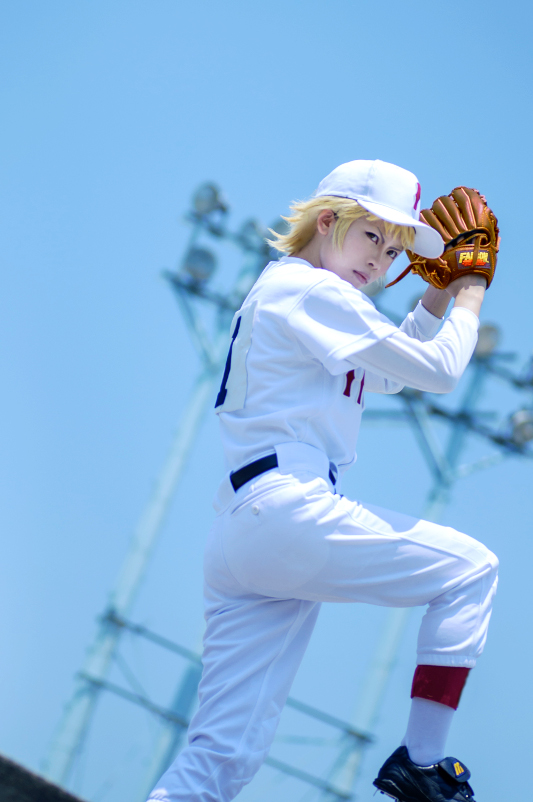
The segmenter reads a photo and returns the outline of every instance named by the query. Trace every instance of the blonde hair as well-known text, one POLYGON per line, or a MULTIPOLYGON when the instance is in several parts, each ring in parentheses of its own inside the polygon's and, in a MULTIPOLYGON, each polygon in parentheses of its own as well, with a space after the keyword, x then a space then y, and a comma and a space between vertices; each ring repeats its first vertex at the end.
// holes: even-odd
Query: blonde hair
POLYGON ((333 236, 333 244, 336 249, 341 250, 346 235, 352 223, 359 218, 364 217, 371 221, 383 220, 387 237, 398 237, 404 249, 413 247, 415 236, 414 227, 396 225, 374 215, 369 212, 352 199, 332 196, 321 196, 310 200, 293 202, 290 207, 292 215, 283 218, 289 225, 289 231, 285 234, 280 234, 272 229, 268 229, 274 238, 266 240, 267 244, 279 251, 291 255, 297 253, 307 245, 316 232, 318 214, 325 209, 330 209, 335 213, 336 221, 333 236))

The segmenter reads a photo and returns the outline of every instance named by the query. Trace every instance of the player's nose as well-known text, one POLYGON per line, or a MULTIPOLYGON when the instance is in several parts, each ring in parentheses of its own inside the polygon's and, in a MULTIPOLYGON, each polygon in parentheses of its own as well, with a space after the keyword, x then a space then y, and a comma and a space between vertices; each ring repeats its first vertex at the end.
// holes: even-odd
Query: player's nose
POLYGON ((378 270, 383 268, 388 267, 387 257, 387 253, 384 247, 377 256, 371 260, 373 264, 373 269, 378 270))

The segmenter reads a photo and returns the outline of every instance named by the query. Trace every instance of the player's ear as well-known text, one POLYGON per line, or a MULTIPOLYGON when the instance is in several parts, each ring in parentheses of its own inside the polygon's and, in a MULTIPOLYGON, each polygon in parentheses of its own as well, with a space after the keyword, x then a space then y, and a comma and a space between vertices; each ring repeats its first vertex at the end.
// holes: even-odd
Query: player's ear
POLYGON ((338 216, 330 209, 322 209, 317 218, 317 231, 323 236, 327 235, 330 230, 334 225, 338 216))

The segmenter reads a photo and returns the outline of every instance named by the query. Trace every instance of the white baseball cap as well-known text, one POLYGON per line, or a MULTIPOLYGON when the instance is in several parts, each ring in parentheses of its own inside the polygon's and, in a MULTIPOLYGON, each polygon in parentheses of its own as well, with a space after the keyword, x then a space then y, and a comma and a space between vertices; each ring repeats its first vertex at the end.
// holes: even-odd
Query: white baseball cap
POLYGON ((356 201, 369 212, 384 220, 395 224, 414 227, 416 232, 412 250, 419 255, 429 258, 436 258, 444 252, 444 243, 440 235, 436 230, 419 220, 421 188, 416 176, 412 173, 398 166, 379 160, 355 160, 340 165, 321 181, 314 197, 331 196, 349 198, 356 201))

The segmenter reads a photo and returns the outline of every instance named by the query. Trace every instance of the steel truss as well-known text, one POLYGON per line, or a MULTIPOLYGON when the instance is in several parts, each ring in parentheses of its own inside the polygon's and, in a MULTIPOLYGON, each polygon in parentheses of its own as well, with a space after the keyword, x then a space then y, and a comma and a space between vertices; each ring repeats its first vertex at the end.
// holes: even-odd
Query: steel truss
MULTIPOLYGON (((43 770, 51 780, 68 786, 74 764, 84 746, 97 699, 104 690, 152 712, 163 724, 143 794, 149 790, 181 746, 194 704, 201 671, 199 655, 129 620, 129 614, 146 571, 169 506, 185 468, 201 422, 213 399, 226 356, 230 320, 267 262, 276 257, 264 242, 265 230, 254 220, 247 221, 237 232, 227 228, 227 205, 215 186, 207 183, 198 190, 187 218, 192 224, 192 232, 179 270, 164 272, 175 294, 201 362, 200 371, 154 493, 138 525, 108 605, 98 622, 97 632, 55 736, 43 770), (189 664, 178 686, 172 705, 167 709, 153 703, 146 696, 126 690, 106 679, 118 654, 120 636, 125 630, 186 658, 189 664), (202 237, 211 241, 227 241, 238 247, 244 262, 232 290, 223 293, 212 290, 209 283, 216 264, 212 252, 197 244, 202 237), (206 307, 215 313, 210 335, 203 320, 206 307)), ((533 416, 531 401, 508 418, 506 424, 492 427, 485 422, 494 416, 477 408, 488 378, 500 379, 517 392, 533 391, 533 360, 516 375, 504 363, 514 356, 496 351, 493 325, 486 347, 478 348, 469 371, 466 389, 457 409, 451 409, 436 402, 433 396, 407 389, 390 398, 390 409, 365 411, 365 420, 406 423, 412 428, 433 481, 422 517, 436 522, 441 516, 456 480, 478 470, 485 469, 508 457, 532 458, 533 416), (486 441, 493 452, 472 463, 460 463, 460 457, 470 436, 486 441), (440 443, 435 423, 447 425, 444 448, 440 443)), ((372 733, 410 611, 395 608, 389 612, 351 723, 347 723, 292 698, 286 703, 306 715, 328 724, 340 731, 337 757, 326 776, 319 777, 270 757, 267 764, 305 783, 323 798, 352 800, 365 749, 373 742, 372 733)))

